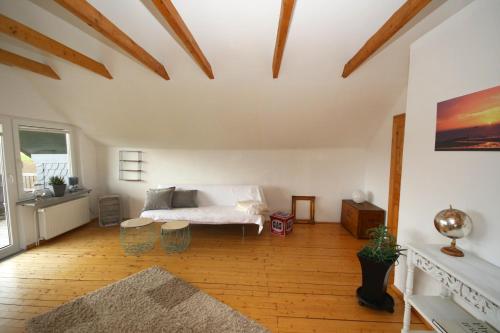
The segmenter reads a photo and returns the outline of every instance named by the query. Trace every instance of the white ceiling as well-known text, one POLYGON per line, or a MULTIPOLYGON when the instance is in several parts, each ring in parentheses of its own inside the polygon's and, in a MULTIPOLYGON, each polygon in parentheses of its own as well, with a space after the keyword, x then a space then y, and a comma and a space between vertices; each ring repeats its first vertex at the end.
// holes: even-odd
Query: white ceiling
POLYGON ((138 146, 147 148, 230 149, 361 147, 367 144, 385 115, 405 89, 408 75, 409 45, 420 36, 466 5, 472 0, 435 1, 380 51, 346 79, 341 78, 343 65, 404 1, 396 0, 297 0, 279 77, 273 80, 271 68, 281 0, 207 0, 173 1, 212 66, 216 79, 210 80, 150 11, 149 0, 90 0, 92 4, 165 66, 172 80, 166 81, 124 53, 63 9, 45 0, 0 0, 0 12, 33 28, 105 64, 115 79, 108 80, 82 68, 55 57, 41 53, 4 35, 0 36, 0 47, 51 65, 63 80, 58 81, 20 70, 0 65, 0 71, 14 71, 26 77, 53 108, 98 141, 112 146, 138 146))

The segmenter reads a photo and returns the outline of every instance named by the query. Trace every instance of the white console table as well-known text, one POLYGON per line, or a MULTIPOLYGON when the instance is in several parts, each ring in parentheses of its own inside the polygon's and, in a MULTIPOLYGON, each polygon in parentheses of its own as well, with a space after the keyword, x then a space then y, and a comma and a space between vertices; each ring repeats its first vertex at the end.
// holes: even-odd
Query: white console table
POLYGON ((412 307, 422 315, 434 328, 437 332, 441 331, 432 321, 477 320, 485 321, 498 330, 500 326, 500 268, 468 252, 461 258, 449 256, 440 251, 441 245, 423 245, 408 244, 407 270, 408 268, 405 295, 405 307, 402 333, 417 331, 410 331, 411 309, 412 307), (414 272, 415 267, 428 274, 441 285, 441 295, 435 296, 413 295, 414 272), (469 312, 456 303, 464 303, 473 310, 469 312))

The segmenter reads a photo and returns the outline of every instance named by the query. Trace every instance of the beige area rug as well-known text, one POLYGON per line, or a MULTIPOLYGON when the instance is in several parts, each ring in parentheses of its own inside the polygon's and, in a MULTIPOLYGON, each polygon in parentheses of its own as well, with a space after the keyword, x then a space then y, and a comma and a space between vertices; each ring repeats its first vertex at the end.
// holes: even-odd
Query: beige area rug
POLYGON ((40 333, 45 332, 182 332, 201 332, 205 333, 242 332, 268 332, 265 328, 191 285, 165 271, 158 267, 152 267, 98 290, 67 303, 51 311, 33 318, 27 322, 27 331, 40 333))

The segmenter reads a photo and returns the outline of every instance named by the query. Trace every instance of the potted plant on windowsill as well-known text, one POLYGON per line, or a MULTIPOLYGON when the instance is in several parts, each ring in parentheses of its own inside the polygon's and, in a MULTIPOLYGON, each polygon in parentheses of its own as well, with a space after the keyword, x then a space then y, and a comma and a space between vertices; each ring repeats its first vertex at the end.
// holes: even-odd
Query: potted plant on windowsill
POLYGON ((383 225, 369 230, 370 240, 357 254, 362 270, 362 286, 357 289, 357 296, 360 305, 364 305, 376 309, 385 310, 389 312, 394 312, 394 301, 391 296, 387 293, 387 286, 389 273, 399 257, 405 250, 398 245, 394 236, 388 232, 386 226, 383 225))
POLYGON ((65 193, 66 189, 66 184, 63 178, 58 176, 51 176, 49 180, 49 185, 51 185, 53 189, 54 195, 56 197, 63 197, 65 193))

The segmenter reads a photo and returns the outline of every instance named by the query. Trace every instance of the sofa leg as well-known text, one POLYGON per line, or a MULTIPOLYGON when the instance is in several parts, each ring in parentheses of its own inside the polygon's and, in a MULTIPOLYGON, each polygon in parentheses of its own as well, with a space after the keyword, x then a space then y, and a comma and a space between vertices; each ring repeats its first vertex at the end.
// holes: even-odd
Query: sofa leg
POLYGON ((245 234, 245 225, 242 225, 242 235, 244 238, 245 234))

